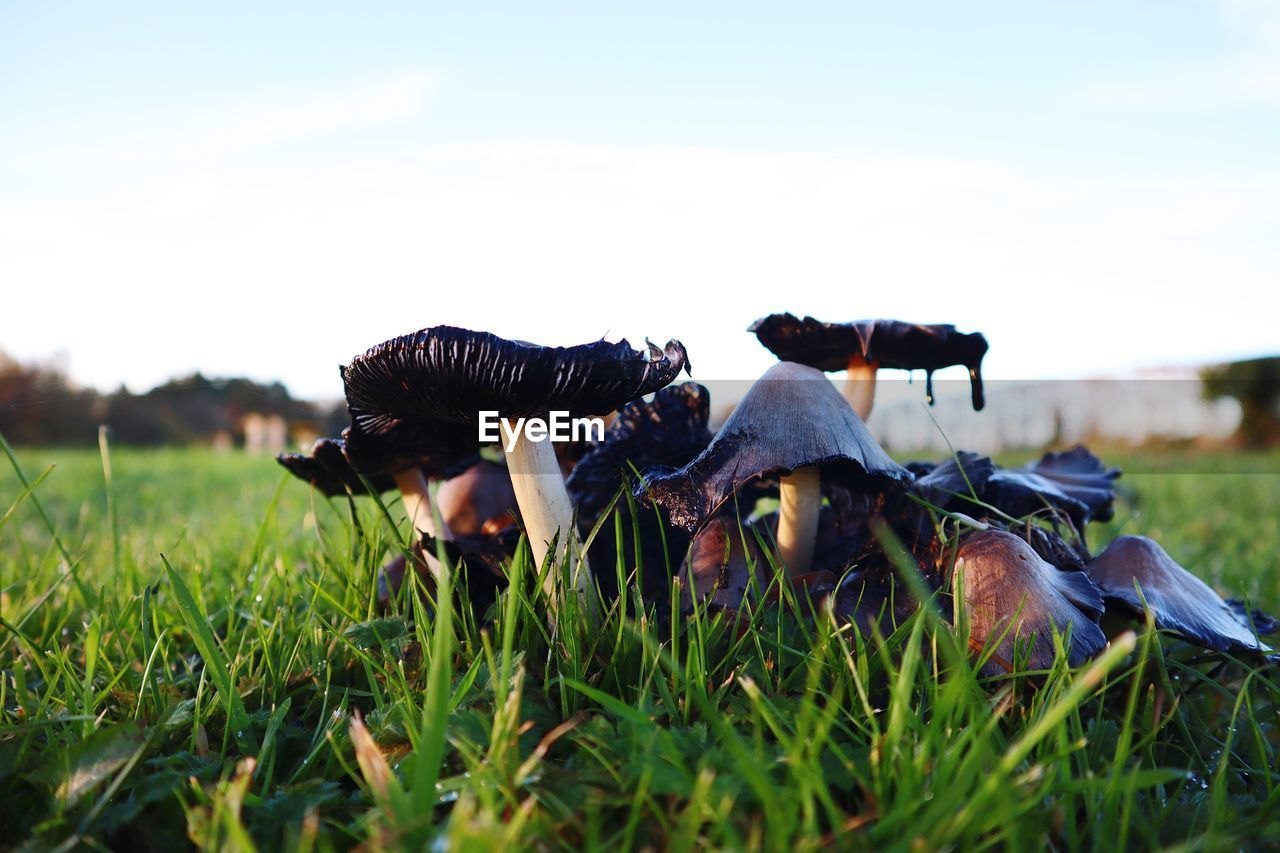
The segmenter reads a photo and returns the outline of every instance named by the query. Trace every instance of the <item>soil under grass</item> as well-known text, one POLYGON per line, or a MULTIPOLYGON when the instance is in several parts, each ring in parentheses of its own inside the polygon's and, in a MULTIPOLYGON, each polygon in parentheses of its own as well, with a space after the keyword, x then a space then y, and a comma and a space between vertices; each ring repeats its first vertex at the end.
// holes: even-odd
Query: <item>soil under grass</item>
MULTIPOLYGON (((24 450, 17 457, 32 490, 0 456, 0 847, 73 845, 171 849, 192 840, 203 846, 331 848, 370 847, 648 847, 887 848, 997 845, 1258 847, 1280 839, 1280 671, 1213 656, 1144 628, 1088 667, 982 680, 940 618, 921 614, 881 641, 776 611, 757 614, 749 628, 701 615, 672 627, 650 617, 635 597, 619 603, 598 628, 568 611, 550 635, 527 558, 512 567, 517 581, 480 622, 465 604, 441 620, 405 595, 400 613, 380 617, 375 608, 374 570, 404 540, 372 502, 324 501, 265 458, 200 451, 112 451, 109 481, 97 452, 24 450)), ((1199 576, 1263 609, 1280 610, 1280 454, 1245 456, 1168 453, 1106 458, 1127 468, 1117 521, 1088 531, 1095 548, 1121 532, 1150 534, 1199 576)), ((597 535, 630 536, 607 522, 597 535)))

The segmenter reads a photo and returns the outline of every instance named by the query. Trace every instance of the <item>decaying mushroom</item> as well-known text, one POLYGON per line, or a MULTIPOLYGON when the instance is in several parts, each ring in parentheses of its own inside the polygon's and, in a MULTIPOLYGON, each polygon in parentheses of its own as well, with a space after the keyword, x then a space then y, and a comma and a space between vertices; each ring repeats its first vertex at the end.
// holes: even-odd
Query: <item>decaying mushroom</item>
MULTIPOLYGON (((577 514, 579 533, 585 538, 611 505, 622 518, 622 555, 625 576, 637 572, 647 598, 665 603, 672 574, 664 555, 678 562, 690 542, 686 532, 678 528, 663 528, 652 509, 641 510, 633 518, 627 501, 612 501, 631 481, 630 473, 658 466, 681 467, 706 448, 712 437, 707 427, 711 397, 706 388, 692 381, 658 390, 651 401, 637 399, 619 410, 601 442, 581 457, 565 484, 577 514)), ((589 558, 597 570, 602 591, 607 597, 616 594, 618 549, 612 527, 602 530, 589 545, 589 558)))
POLYGON ((437 490, 436 503, 447 530, 456 538, 470 536, 493 535, 515 524, 518 514, 515 493, 510 476, 505 466, 482 458, 461 473, 441 483, 437 490))
POLYGON ((900 489, 911 475, 886 455, 851 408, 820 371, 797 363, 783 361, 772 367, 752 386, 706 450, 677 471, 646 471, 641 496, 665 509, 672 523, 694 532, 722 510, 746 484, 764 477, 781 477, 777 542, 782 560, 792 574, 807 572, 812 560, 824 486, 878 498, 900 489))
POLYGON ((577 512, 584 518, 596 518, 624 484, 624 478, 629 469, 640 470, 656 466, 678 467, 685 464, 705 448, 713 438, 708 429, 710 395, 706 388, 693 381, 660 389, 649 402, 641 399, 630 402, 620 410, 607 430, 603 441, 582 456, 566 480, 566 485, 577 512))
POLYGON ((1157 627, 1175 632, 1189 641, 1216 651, 1229 652, 1270 652, 1270 648, 1257 637, 1244 619, 1208 585, 1174 561, 1160 545, 1147 537, 1127 535, 1118 538, 1088 564, 1088 576, 1101 590, 1106 601, 1130 614, 1140 616, 1146 607, 1150 609, 1157 627))
POLYGON ((1082 445, 1068 451, 1047 454, 1038 461, 1021 468, 1006 468, 979 454, 961 451, 920 476, 911 489, 942 508, 969 513, 974 511, 973 497, 1017 519, 1051 507, 1063 513, 1082 534, 1089 520, 1109 520, 1114 512, 1115 481, 1120 475, 1119 469, 1106 467, 1082 445))
MULTIPOLYGON (((326 497, 333 497, 344 494, 362 495, 366 493, 366 486, 346 456, 343 439, 322 438, 315 441, 310 453, 282 453, 277 456, 277 461, 296 477, 309 483, 326 497)), ((373 476, 365 475, 374 491, 380 493, 395 488, 395 479, 386 473, 370 472, 373 476)))
POLYGON ((996 643, 991 660, 1009 672, 1022 659, 1031 669, 1046 669, 1054 659, 1053 633, 1069 634, 1068 662, 1075 667, 1099 653, 1107 641, 1097 623, 1104 608, 1101 594, 1085 573, 1062 571, 1041 559, 1024 540, 1008 532, 992 530, 972 534, 959 546, 955 571, 962 577, 965 611, 969 620, 971 643, 983 650, 996 643))
POLYGON ((367 493, 366 482, 378 493, 398 488, 404 508, 414 530, 422 535, 449 537, 447 521, 444 530, 436 530, 429 490, 429 479, 450 479, 468 469, 479 457, 474 451, 465 447, 431 453, 414 454, 378 451, 368 439, 362 443, 362 452, 354 453, 346 439, 317 439, 310 454, 292 453, 278 455, 278 462, 297 477, 305 480, 327 497, 343 494, 362 495, 367 493))
MULTIPOLYGON (((752 595, 777 594, 771 565, 760 543, 776 542, 779 513, 775 512, 756 519, 741 521, 731 513, 725 513, 710 520, 697 531, 680 574, 682 605, 687 611, 695 600, 731 612, 758 603, 752 595)), ((843 518, 834 506, 823 506, 820 512, 812 563, 808 572, 788 575, 792 587, 801 587, 817 603, 821 595, 833 591, 845 570, 878 549, 864 519, 843 518)), ((868 573, 858 572, 860 578, 868 573)))
MULTIPOLYGON (((439 325, 390 340, 360 355, 341 371, 353 421, 351 445, 357 436, 375 436, 394 446, 416 449, 467 436, 473 446, 477 443, 480 412, 498 412, 515 439, 503 442, 503 451, 534 558, 541 566, 554 542, 553 565, 558 563, 575 537, 572 509, 551 442, 533 440, 511 426, 518 418, 547 417, 550 411, 565 412, 572 417, 603 415, 640 396, 667 385, 688 363, 682 344, 673 340, 662 350, 652 346, 647 354, 633 350, 625 340, 617 343, 601 341, 574 347, 547 347, 507 340, 492 334, 439 325)), ((576 563, 572 570, 575 591, 586 592, 590 579, 589 569, 576 563)), ((557 572, 548 573, 549 585, 557 572)))
POLYGON ((782 360, 801 363, 827 372, 846 370, 845 397, 864 421, 870 414, 874 403, 876 372, 880 369, 924 370, 926 375, 926 394, 929 402, 933 402, 932 377, 934 371, 951 366, 964 366, 969 370, 973 409, 980 410, 985 404, 980 364, 989 346, 981 333, 960 333, 951 325, 917 325, 894 320, 867 320, 844 323, 825 323, 808 316, 802 320, 789 313, 770 315, 755 322, 748 330, 755 333, 762 344, 782 360))

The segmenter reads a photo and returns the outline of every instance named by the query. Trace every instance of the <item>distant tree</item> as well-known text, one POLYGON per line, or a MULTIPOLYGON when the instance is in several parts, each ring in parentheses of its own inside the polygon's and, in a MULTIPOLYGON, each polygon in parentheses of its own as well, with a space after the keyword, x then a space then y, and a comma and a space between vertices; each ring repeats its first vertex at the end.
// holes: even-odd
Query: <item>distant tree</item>
POLYGON ((1205 369, 1201 372, 1206 399, 1234 398, 1241 404, 1242 416, 1236 435, 1245 446, 1256 447, 1269 446, 1280 443, 1280 356, 1234 362, 1205 369))
POLYGON ((0 432, 9 441, 16 444, 72 445, 90 443, 96 435, 96 424, 91 406, 97 395, 77 389, 56 369, 38 365, 22 365, 0 352, 0 432))
POLYGON ((78 388, 55 367, 22 365, 0 352, 0 433, 17 445, 92 445, 96 440, 98 424, 109 424, 114 443, 147 446, 208 442, 219 432, 235 432, 246 414, 278 415, 294 426, 318 431, 329 414, 328 410, 294 398, 282 383, 261 384, 245 378, 211 379, 199 373, 168 381, 143 394, 131 394, 124 386, 108 396, 78 388))

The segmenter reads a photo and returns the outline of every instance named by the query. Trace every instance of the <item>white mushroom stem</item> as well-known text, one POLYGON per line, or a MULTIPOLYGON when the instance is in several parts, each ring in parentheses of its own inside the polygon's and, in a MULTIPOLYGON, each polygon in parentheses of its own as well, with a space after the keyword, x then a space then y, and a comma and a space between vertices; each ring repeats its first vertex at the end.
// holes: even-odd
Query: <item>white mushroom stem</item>
POLYGON ((529 541, 535 566, 540 569, 548 553, 551 541, 556 539, 557 547, 543 588, 553 603, 555 582, 567 549, 574 556, 570 569, 573 590, 585 596, 589 592, 591 574, 574 526, 573 510, 554 449, 550 441, 530 441, 522 430, 517 431, 513 442, 511 424, 503 420, 503 447, 516 499, 529 541))
POLYGON ((849 361, 844 389, 844 396, 861 419, 865 422, 870 416, 874 403, 878 365, 876 362, 869 362, 860 356, 854 356, 849 361))
POLYGON ((817 535, 822 496, 820 474, 816 467, 804 467, 781 479, 779 519, 777 530, 777 540, 780 556, 791 575, 807 572, 811 567, 817 535))
MULTIPOLYGON (((394 479, 401 494, 402 503, 415 534, 424 534, 431 537, 447 540, 452 538, 448 527, 441 521, 438 532, 429 492, 429 484, 420 467, 414 466, 408 469, 394 473, 394 479)), ((442 574, 445 570, 436 553, 424 550, 422 557, 428 569, 438 581, 443 580, 442 574)))
POLYGON ((432 537, 436 537, 436 527, 429 492, 429 485, 420 468, 416 466, 394 473, 394 480, 400 491, 403 506, 414 530, 432 537))

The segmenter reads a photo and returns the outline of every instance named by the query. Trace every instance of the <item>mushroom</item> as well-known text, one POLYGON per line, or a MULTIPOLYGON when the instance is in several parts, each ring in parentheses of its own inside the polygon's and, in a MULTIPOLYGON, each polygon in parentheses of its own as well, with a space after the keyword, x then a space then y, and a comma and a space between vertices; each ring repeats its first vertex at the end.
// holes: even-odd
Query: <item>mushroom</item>
POLYGON ((935 370, 956 365, 965 366, 969 371, 973 408, 980 411, 985 404, 980 364, 989 346, 981 333, 961 333, 952 325, 917 325, 894 320, 867 320, 844 323, 825 323, 808 316, 801 320, 789 313, 769 315, 755 322, 748 330, 755 333, 762 344, 782 360, 802 363, 826 372, 846 370, 845 397, 863 421, 869 417, 874 404, 876 371, 887 368, 926 371, 926 398, 933 403, 932 376, 935 370))
POLYGON ((719 512, 746 485, 761 478, 780 476, 780 502, 777 541, 781 558, 791 573, 808 572, 814 551, 824 486, 854 493, 872 493, 878 497, 910 479, 910 474, 886 455, 851 408, 819 370, 792 362, 780 362, 768 370, 748 391, 706 450, 680 469, 647 471, 642 497, 665 508, 672 523, 694 532, 719 512))
POLYGON ((1099 460, 1081 446, 1062 454, 1047 454, 1040 461, 1022 468, 1004 468, 979 454, 961 451, 918 478, 912 486, 912 491, 944 509, 966 512, 973 510, 973 496, 1009 516, 1019 518, 1033 514, 1050 506, 1064 513, 1080 533, 1092 519, 1106 520, 1112 517, 1115 493, 1114 480, 1120 476, 1119 468, 1105 469, 1099 460))
MULTIPOLYGON (((712 437, 707 427, 711 397, 706 388, 692 381, 658 390, 650 402, 640 398, 621 408, 600 441, 582 457, 566 480, 566 488, 578 516, 578 530, 585 538, 611 505, 622 517, 624 533, 620 547, 626 574, 637 571, 646 599, 666 603, 670 589, 671 567, 663 558, 665 554, 678 560, 690 544, 686 531, 663 525, 652 510, 640 511, 633 516, 627 501, 613 502, 620 489, 631 482, 630 472, 661 466, 685 465, 709 444, 712 437)), ((618 564, 618 540, 609 526, 593 539, 589 547, 589 559, 597 568, 602 591, 607 597, 617 593, 617 572, 609 569, 618 564)))
MULTIPOLYGON (((688 362, 684 346, 674 340, 661 350, 651 345, 648 355, 631 349, 625 340, 615 343, 600 341, 573 347, 546 347, 503 339, 494 334, 438 325, 390 340, 357 357, 341 372, 353 421, 352 436, 377 436, 395 446, 417 449, 467 437, 473 447, 479 442, 480 412, 497 412, 504 422, 503 452, 535 561, 541 566, 548 555, 558 564, 575 535, 572 510, 552 443, 530 439, 518 426, 524 419, 563 411, 574 417, 606 414, 629 401, 667 385, 688 362)), ((585 592, 589 584, 589 567, 573 568, 575 591, 585 592)), ((548 590, 556 572, 548 575, 548 590)))
POLYGON ((1027 470, 1058 485, 1063 491, 1087 506, 1090 520, 1108 521, 1114 516, 1115 481, 1123 475, 1120 468, 1106 466, 1081 443, 1065 451, 1045 453, 1041 459, 1026 466, 1027 470))
MULTIPOLYGON (((277 461, 295 476, 309 483, 326 497, 332 497, 343 494, 365 494, 366 487, 359 474, 346 457, 343 439, 322 438, 315 441, 310 453, 285 453, 277 455, 277 461)), ((374 491, 379 493, 387 491, 395 487, 394 479, 388 474, 376 473, 367 479, 374 491)))
MULTIPOLYGON (((703 525, 694 538, 681 572, 682 594, 686 610, 695 599, 728 610, 736 610, 750 600, 754 573, 755 592, 764 593, 770 590, 772 578, 760 542, 776 541, 780 514, 776 512, 741 524, 730 514, 722 514, 703 525)), ((855 524, 832 506, 823 506, 820 512, 810 570, 790 577, 793 586, 803 586, 816 603, 820 592, 835 591, 837 580, 848 568, 873 554, 878 547, 865 524, 855 524)))
POLYGON ((1047 669, 1052 663, 1054 655, 1053 631, 1069 632, 1068 662, 1075 667, 1099 653, 1107 641, 1097 622, 1103 610, 1102 596, 1086 574, 1060 570, 1041 559, 1024 540, 1006 531, 990 530, 970 535, 958 548, 955 571, 963 580, 964 608, 969 620, 971 645, 984 649, 997 642, 991 660, 1010 672, 1025 646, 1026 664, 1033 669, 1047 669))
POLYGON ((681 571, 681 607, 687 614, 696 602, 707 603, 725 611, 737 611, 743 604, 752 585, 753 572, 761 593, 769 587, 769 581, 760 570, 768 564, 749 525, 739 528, 737 519, 729 517, 716 517, 708 521, 693 538, 681 571))
POLYGON ((482 458, 460 474, 444 482, 437 489, 436 502, 444 525, 454 538, 495 534, 516 523, 516 498, 510 475, 504 466, 482 458))
POLYGON ((659 390, 650 403, 642 399, 633 401, 621 409, 607 430, 603 440, 582 456, 566 480, 566 487, 580 516, 585 519, 598 517, 623 484, 626 471, 633 466, 637 470, 658 466, 679 466, 687 463, 707 446, 712 438, 708 428, 710 396, 706 388, 698 383, 688 382, 659 390))
POLYGON ((1158 627, 1172 631, 1194 643, 1219 652, 1270 652, 1270 648, 1255 635, 1240 611, 1235 610, 1208 585, 1174 561, 1158 543, 1144 536, 1124 535, 1113 540, 1108 547, 1088 564, 1088 575, 1101 590, 1105 599, 1118 605, 1133 615, 1141 615, 1149 607, 1158 627))
POLYGON ((873 636, 877 631, 883 636, 889 636, 918 608, 917 603, 895 579, 893 572, 888 570, 869 570, 853 574, 832 594, 830 606, 835 620, 839 623, 852 625, 862 636, 873 636))
MULTIPOLYGON (((277 461, 294 475, 309 482, 327 497, 343 494, 365 494, 365 480, 378 493, 398 488, 408 517, 417 532, 437 536, 428 489, 428 479, 448 479, 467 469, 478 457, 473 449, 457 445, 431 453, 397 453, 392 449, 379 447, 375 438, 360 438, 355 444, 346 439, 324 439, 316 440, 310 454, 291 453, 278 455, 277 461)), ((448 526, 439 535, 448 538, 448 526)))
MULTIPOLYGON (((687 617, 697 605, 732 614, 751 611, 759 604, 778 604, 785 596, 772 572, 762 544, 773 535, 767 529, 768 519, 745 522, 724 513, 712 519, 700 529, 693 539, 680 572, 680 608, 687 617)), ((797 603, 818 606, 837 588, 837 576, 829 571, 819 570, 786 577, 795 594, 797 603)))

